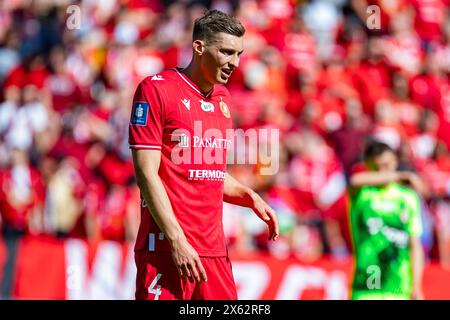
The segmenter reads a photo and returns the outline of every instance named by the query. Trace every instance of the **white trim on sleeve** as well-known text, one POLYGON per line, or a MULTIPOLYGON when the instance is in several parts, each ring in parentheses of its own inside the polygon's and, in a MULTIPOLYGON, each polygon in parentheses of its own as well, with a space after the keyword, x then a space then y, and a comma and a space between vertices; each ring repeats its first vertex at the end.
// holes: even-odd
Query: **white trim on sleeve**
POLYGON ((129 145, 130 149, 144 149, 157 150, 161 150, 162 148, 161 146, 153 145, 148 145, 136 144, 132 144, 134 145, 129 145))

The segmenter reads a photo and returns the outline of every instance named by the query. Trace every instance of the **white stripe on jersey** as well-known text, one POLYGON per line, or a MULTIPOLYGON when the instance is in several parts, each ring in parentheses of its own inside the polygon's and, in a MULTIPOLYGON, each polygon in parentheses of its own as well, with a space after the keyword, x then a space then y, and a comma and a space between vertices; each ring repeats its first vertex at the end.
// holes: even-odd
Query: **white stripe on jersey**
POLYGON ((176 68, 172 69, 175 70, 178 75, 193 89, 197 92, 204 97, 208 97, 211 93, 214 90, 212 90, 205 95, 196 88, 186 79, 184 75, 179 72, 176 68))

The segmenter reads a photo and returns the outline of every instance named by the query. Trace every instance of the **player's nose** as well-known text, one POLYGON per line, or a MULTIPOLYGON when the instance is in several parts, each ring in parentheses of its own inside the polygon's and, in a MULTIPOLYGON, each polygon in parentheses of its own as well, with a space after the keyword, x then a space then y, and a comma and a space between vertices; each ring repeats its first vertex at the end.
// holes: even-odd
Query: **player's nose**
POLYGON ((232 69, 234 69, 238 67, 240 62, 240 58, 236 53, 232 58, 229 63, 232 67, 232 69))

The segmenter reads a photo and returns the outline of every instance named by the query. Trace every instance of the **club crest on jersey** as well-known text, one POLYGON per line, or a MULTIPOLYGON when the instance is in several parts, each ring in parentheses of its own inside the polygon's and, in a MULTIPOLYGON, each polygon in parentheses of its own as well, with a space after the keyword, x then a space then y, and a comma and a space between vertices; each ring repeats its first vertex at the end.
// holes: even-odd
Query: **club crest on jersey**
POLYGON ((212 103, 206 102, 202 100, 200 100, 201 105, 201 109, 206 112, 214 112, 214 105, 212 103))
POLYGON ((221 110, 223 114, 226 118, 230 118, 230 112, 228 107, 226 103, 222 101, 220 101, 219 105, 221 110))
POLYGON ((146 102, 138 101, 134 103, 132 113, 131 120, 131 124, 133 125, 144 126, 147 124, 147 120, 149 104, 146 102))

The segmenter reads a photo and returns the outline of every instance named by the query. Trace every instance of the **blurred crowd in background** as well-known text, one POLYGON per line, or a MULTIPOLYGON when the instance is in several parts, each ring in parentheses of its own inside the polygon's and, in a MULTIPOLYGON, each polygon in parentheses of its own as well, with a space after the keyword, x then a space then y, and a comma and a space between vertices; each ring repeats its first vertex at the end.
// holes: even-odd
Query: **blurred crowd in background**
POLYGON ((187 66, 192 54, 191 38, 193 21, 209 7, 233 14, 246 26, 245 50, 228 86, 234 102, 231 108, 235 129, 275 128, 280 130, 279 169, 277 175, 259 175, 260 165, 229 165, 229 172, 242 182, 258 191, 278 213, 282 235, 279 241, 269 244, 265 227, 248 209, 224 204, 224 226, 231 251, 243 253, 259 250, 282 257, 293 255, 310 262, 327 254, 339 258, 348 256, 352 251, 347 222, 348 204, 346 192, 352 169, 362 161, 361 153, 368 140, 383 141, 398 151, 401 169, 418 172, 427 186, 422 193, 424 233, 422 239, 428 256, 450 266, 450 22, 449 0, 327 0, 305 1, 283 0, 198 1, 130 0, 9 0, 0 2, 0 212, 3 238, 18 237, 28 234, 50 234, 61 238, 77 237, 89 240, 134 241, 140 219, 139 196, 128 146, 128 126, 132 96, 139 81, 166 68, 187 66), (366 25, 373 12, 366 12, 369 4, 380 7, 381 28, 372 30, 366 25), (69 28, 68 19, 76 19, 67 8, 75 4, 80 12, 79 28, 69 28))

